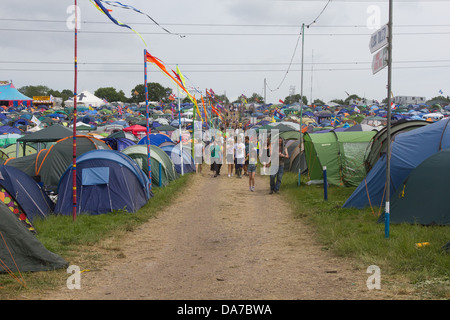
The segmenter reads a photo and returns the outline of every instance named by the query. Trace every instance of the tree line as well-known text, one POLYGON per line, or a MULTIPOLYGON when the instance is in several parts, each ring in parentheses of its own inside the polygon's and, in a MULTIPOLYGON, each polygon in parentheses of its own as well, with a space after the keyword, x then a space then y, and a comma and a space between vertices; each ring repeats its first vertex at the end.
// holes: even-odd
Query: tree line
MULTIPOLYGON (((117 91, 114 87, 102 87, 97 89, 93 94, 96 96, 109 102, 120 102, 134 104, 145 101, 145 89, 144 84, 137 84, 131 91, 128 98, 122 90, 117 91)), ((20 92, 29 97, 38 96, 46 96, 61 97, 64 101, 74 96, 72 89, 65 89, 61 91, 55 90, 43 85, 35 86, 24 86, 18 89, 20 92)), ((169 98, 173 93, 172 88, 164 87, 160 83, 148 82, 148 100, 166 103, 175 102, 169 98)), ((302 97, 303 105, 308 105, 308 100, 306 96, 301 97, 299 93, 285 97, 282 101, 286 104, 291 104, 298 103, 302 97)), ((330 101, 341 105, 349 105, 351 100, 358 100, 362 98, 356 94, 347 94, 346 99, 334 99, 330 101)), ((253 93, 250 97, 245 97, 247 103, 251 103, 264 104, 264 98, 257 93, 253 93)), ((230 101, 225 94, 221 95, 216 95, 216 100, 229 105, 230 101)), ((450 103, 450 97, 439 96, 431 99, 428 101, 441 101, 450 103)), ((320 99, 314 99, 311 104, 320 105, 325 105, 326 103, 320 99)), ((188 97, 184 97, 181 102, 187 103, 191 102, 188 97)), ((240 103, 243 101, 239 98, 230 103, 240 103)), ((382 101, 382 103, 387 103, 387 98, 382 101)), ((197 99, 201 98, 197 95, 195 95, 197 99)), ((200 99, 198 102, 201 103, 200 99)))

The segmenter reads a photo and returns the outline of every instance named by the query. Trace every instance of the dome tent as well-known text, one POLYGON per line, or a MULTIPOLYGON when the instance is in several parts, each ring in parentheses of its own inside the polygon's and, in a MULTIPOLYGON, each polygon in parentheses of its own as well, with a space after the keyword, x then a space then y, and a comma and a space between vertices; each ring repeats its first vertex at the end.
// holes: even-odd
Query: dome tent
MULTIPOLYGON (((143 172, 132 159, 124 154, 114 150, 93 150, 84 154, 77 158, 77 214, 83 214, 84 213, 94 215, 102 214, 123 209, 129 212, 135 212, 140 208, 147 203, 151 196, 148 179, 143 172)), ((55 214, 71 215, 73 211, 72 190, 73 183, 72 181, 73 177, 70 165, 61 178, 58 188, 58 200, 54 209, 55 214)))
MULTIPOLYGON (((174 180, 177 179, 178 175, 174 165, 167 153, 160 148, 150 144, 151 169, 151 173, 152 185, 159 186, 160 177, 159 174, 159 164, 161 164, 161 182, 164 187, 174 180)), ((122 152, 132 158, 144 172, 148 178, 148 161, 147 146, 138 144, 127 147, 122 152)))
POLYGON ((25 227, 22 222, 13 215, 7 205, 0 201, 0 233, 2 236, 0 239, 0 259, 2 262, 2 268, 0 268, 0 273, 7 272, 30 272, 47 271, 66 268, 68 264, 65 260, 56 254, 47 250, 34 234, 25 227))
MULTIPOLYGON (((16 201, 27 217, 31 222, 36 217, 45 218, 52 213, 54 206, 53 202, 50 199, 34 180, 25 173, 18 169, 7 165, 0 165, 0 186, 5 189, 6 192, 12 196, 12 200, 16 201)), ((0 193, 0 199, 4 201, 5 195, 0 193)))
MULTIPOLYGON (((449 124, 450 118, 446 118, 437 122, 399 134, 392 143, 390 174, 391 181, 390 196, 391 200, 397 189, 411 172, 414 169, 426 159, 432 155, 442 150, 450 148, 450 128, 449 124)), ((380 207, 384 205, 385 199, 386 173, 386 154, 383 154, 352 194, 343 205, 343 208, 363 208, 371 205, 372 206, 380 207)))
MULTIPOLYGON (((411 172, 401 185, 398 187, 392 199, 390 219, 390 223, 396 224, 405 223, 427 225, 450 225, 450 212, 446 201, 450 184, 450 170, 447 169, 450 162, 450 149, 446 149, 438 152, 425 160, 411 172)), ((384 223, 384 211, 377 222, 384 223)))

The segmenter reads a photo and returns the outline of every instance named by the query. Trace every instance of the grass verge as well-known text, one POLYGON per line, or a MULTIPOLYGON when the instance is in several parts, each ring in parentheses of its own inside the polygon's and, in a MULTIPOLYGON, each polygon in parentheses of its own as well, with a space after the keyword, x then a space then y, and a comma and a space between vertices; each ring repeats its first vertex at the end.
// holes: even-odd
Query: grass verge
POLYGON ((384 224, 377 223, 379 213, 382 208, 350 209, 340 208, 352 193, 354 188, 328 187, 328 201, 324 200, 323 185, 304 185, 298 186, 298 174, 288 172, 283 176, 282 190, 294 207, 297 217, 303 219, 314 228, 323 246, 323 250, 331 250, 339 256, 351 258, 359 268, 366 268, 371 265, 376 265, 380 268, 384 285, 395 287, 397 280, 407 281, 408 287, 397 288, 397 294, 409 295, 424 299, 450 299, 450 254, 442 248, 450 239, 448 226, 427 226, 404 224, 390 225, 389 239, 385 237, 384 224), (429 242, 429 246, 417 248, 415 243, 429 242))
MULTIPOLYGON (((86 215, 79 215, 74 221, 72 217, 62 216, 51 216, 44 220, 32 221, 38 233, 37 237, 48 250, 61 256, 71 264, 80 265, 86 265, 90 268, 97 268, 102 258, 102 254, 114 252, 117 248, 116 244, 125 233, 132 231, 137 227, 152 218, 167 205, 173 202, 189 181, 192 175, 186 174, 171 182, 168 186, 161 188, 153 188, 154 197, 136 213, 129 213, 125 211, 116 211, 111 213, 94 216, 86 215)), ((27 286, 20 285, 14 278, 7 274, 0 274, 0 299, 33 299, 34 292, 38 298, 38 293, 63 285, 68 277, 65 269, 53 271, 22 274, 27 286)))

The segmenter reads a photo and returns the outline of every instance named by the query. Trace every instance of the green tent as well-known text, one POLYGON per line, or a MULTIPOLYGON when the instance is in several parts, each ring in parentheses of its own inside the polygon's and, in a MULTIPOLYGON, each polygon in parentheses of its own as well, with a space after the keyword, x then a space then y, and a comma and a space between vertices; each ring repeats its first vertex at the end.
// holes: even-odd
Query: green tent
POLYGON ((2 263, 2 268, 0 268, 0 273, 13 272, 32 272, 56 270, 68 267, 68 263, 62 258, 56 254, 47 250, 31 231, 13 214, 7 205, 0 201, 0 255, 0 259, 2 263))
MULTIPOLYGON (((51 145, 51 143, 67 137, 73 136, 73 131, 70 129, 60 124, 54 124, 45 128, 30 134, 27 134, 16 140, 23 145, 23 150, 27 150, 27 144, 34 144, 41 143, 41 146, 44 148, 51 145)), ((24 156, 23 152, 18 156, 24 156)))
POLYGON ((358 186, 365 176, 364 159, 364 154, 368 144, 376 133, 375 131, 367 131, 339 132, 332 131, 325 133, 305 133, 304 141, 305 154, 310 180, 323 180, 323 167, 326 166, 327 170, 327 180, 329 184, 341 186, 358 186))
MULTIPOLYGON (((162 186, 166 186, 172 181, 178 178, 178 174, 175 169, 174 165, 167 153, 160 148, 154 145, 150 145, 151 167, 151 171, 152 185, 159 186, 159 164, 161 164, 161 180, 162 186)), ((148 162, 147 145, 141 145, 133 145, 126 148, 120 151, 132 158, 144 172, 148 177, 148 162)))

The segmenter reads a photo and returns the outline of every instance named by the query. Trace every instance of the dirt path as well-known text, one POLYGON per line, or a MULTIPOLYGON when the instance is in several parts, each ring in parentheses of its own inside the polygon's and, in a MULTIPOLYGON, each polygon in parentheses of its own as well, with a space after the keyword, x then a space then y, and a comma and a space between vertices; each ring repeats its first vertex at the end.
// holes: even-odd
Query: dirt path
POLYGON ((366 282, 369 275, 363 270, 355 270, 348 264, 325 251, 314 240, 314 233, 299 219, 295 219, 293 213, 281 194, 268 195, 268 177, 256 176, 256 192, 249 192, 247 178, 227 177, 226 170, 222 170, 222 175, 213 179, 208 172, 192 177, 188 187, 178 200, 161 212, 158 216, 125 237, 121 242, 120 254, 123 258, 107 260, 100 270, 82 273, 80 290, 70 290, 65 287, 43 299, 98 299, 168 300, 191 299, 227 299, 284 299, 388 299, 384 290, 367 290, 366 282))

